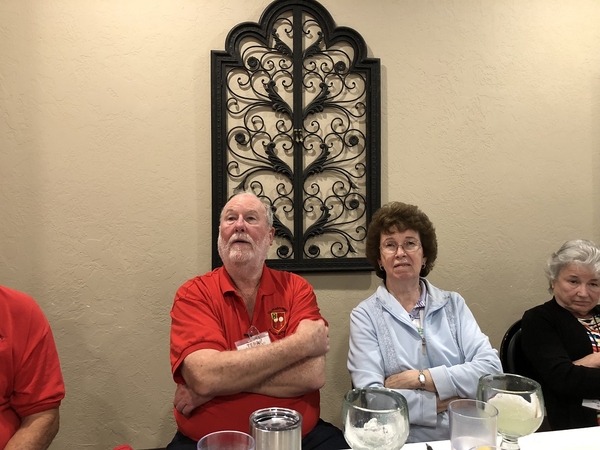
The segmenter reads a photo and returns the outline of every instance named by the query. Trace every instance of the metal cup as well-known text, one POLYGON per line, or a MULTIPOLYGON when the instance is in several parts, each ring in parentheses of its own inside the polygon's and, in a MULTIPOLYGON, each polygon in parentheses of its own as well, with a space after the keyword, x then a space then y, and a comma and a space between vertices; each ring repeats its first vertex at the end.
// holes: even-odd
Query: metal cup
POLYGON ((260 409, 252 413, 249 420, 250 424, 250 433, 256 442, 256 450, 301 450, 302 430, 302 416, 295 410, 283 408, 267 408, 260 409))

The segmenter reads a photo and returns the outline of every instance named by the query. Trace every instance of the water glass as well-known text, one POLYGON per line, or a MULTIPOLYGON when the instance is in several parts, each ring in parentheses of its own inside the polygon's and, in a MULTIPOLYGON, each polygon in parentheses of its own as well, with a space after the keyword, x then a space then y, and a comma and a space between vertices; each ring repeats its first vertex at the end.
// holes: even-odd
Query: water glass
POLYGON ((450 424, 450 438, 452 450, 469 450, 478 445, 484 445, 495 446, 497 441, 497 422, 498 410, 493 406, 478 400, 470 399, 459 399, 451 402, 448 407, 450 424))
POLYGON ((197 450, 255 450, 255 439, 250 435, 244 432, 225 430, 227 431, 220 431, 209 434, 200 439, 197 445, 197 450))

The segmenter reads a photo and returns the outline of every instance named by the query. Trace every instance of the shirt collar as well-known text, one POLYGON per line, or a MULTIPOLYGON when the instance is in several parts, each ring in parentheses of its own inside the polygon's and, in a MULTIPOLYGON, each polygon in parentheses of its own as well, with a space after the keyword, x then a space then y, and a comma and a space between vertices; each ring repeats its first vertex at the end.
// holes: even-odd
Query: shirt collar
POLYGON ((423 280, 421 278, 420 282, 421 290, 421 295, 418 301, 415 306, 411 311, 409 314, 411 318, 415 319, 413 318, 419 317, 420 311, 421 309, 425 308, 426 304, 427 290, 426 286, 423 280))
MULTIPOLYGON (((264 294, 273 294, 275 291, 275 286, 270 269, 268 269, 266 265, 264 265, 259 286, 258 292, 264 294)), ((223 294, 229 293, 231 292, 236 293, 237 291, 235 285, 225 267, 221 266, 219 269, 220 273, 219 272, 220 280, 221 290, 223 294)))

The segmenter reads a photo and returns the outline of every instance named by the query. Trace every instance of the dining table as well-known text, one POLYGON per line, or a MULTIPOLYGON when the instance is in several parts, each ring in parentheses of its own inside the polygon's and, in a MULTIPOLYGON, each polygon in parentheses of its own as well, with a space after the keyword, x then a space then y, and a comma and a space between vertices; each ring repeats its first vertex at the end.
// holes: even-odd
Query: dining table
MULTIPOLYGON (((551 431, 539 431, 519 439, 519 445, 522 450, 600 450, 600 426, 596 427, 582 428, 577 428, 569 430, 551 431)), ((453 450, 449 440, 444 441, 416 442, 405 444, 402 450, 428 450, 427 445, 431 446, 431 450, 453 450)))
MULTIPOLYGON (((600 450, 600 426, 566 430, 537 432, 519 439, 519 445, 522 450, 600 450)), ((427 444, 434 450, 452 450, 449 439, 448 440, 436 441, 416 443, 408 443, 403 446, 401 450, 427 450, 427 444)))

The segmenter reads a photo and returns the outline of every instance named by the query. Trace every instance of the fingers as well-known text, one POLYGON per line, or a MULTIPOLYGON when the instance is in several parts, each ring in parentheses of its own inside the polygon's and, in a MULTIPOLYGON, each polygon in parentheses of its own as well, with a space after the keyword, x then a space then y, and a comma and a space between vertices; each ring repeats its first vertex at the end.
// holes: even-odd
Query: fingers
POLYGON ((186 412, 186 403, 182 401, 177 401, 179 402, 174 402, 174 406, 176 410, 180 413, 184 415, 186 415, 185 410, 186 412))
POLYGON ((185 405, 177 409, 180 413, 186 417, 189 417, 194 408, 189 405, 185 405))
POLYGON ((174 401, 174 406, 177 411, 181 414, 187 417, 188 417, 195 408, 195 406, 184 399, 179 399, 178 401, 174 401))
POLYGON ((192 392, 190 390, 186 385, 178 384, 176 390, 174 397, 173 404, 176 410, 180 413, 187 417, 192 412, 195 407, 193 404, 192 392))

